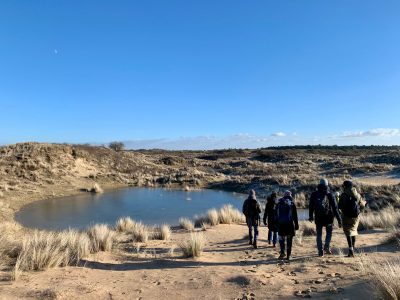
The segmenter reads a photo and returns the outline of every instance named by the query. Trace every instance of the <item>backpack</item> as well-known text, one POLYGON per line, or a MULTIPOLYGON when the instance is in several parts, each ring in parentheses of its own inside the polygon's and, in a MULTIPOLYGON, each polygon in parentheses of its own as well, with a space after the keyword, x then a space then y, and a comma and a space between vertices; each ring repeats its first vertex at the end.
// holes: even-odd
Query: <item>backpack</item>
POLYGON ((258 219, 260 211, 257 200, 253 199, 248 199, 244 208, 243 214, 244 213, 246 217, 253 219, 258 219))
POLYGON ((352 195, 342 194, 340 201, 343 201, 342 205, 341 203, 341 208, 344 215, 351 218, 357 218, 361 211, 358 201, 358 199, 352 195))
POLYGON ((322 196, 319 192, 318 194, 315 205, 315 214, 319 216, 320 217, 328 217, 332 216, 332 211, 328 195, 326 195, 322 196))
POLYGON ((293 222, 292 209, 293 202, 289 199, 281 199, 278 203, 276 207, 276 221, 280 224, 292 224, 293 222))

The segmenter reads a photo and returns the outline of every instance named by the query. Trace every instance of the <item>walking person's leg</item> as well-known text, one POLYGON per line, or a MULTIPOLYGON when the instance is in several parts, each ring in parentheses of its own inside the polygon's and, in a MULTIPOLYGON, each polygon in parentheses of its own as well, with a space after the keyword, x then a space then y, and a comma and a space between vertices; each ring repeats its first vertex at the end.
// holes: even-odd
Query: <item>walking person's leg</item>
POLYGON ((323 225, 316 225, 316 241, 317 245, 318 253, 319 256, 323 256, 322 236, 323 225))
POLYGON ((292 252, 292 248, 293 236, 287 236, 287 260, 291 260, 290 259, 292 252))
POLYGON ((271 229, 268 229, 268 244, 271 244, 272 240, 272 237, 273 233, 271 229))
POLYGON ((277 231, 274 231, 273 234, 273 247, 277 247, 276 246, 278 235, 277 231))
POLYGON ((331 250, 330 249, 330 245, 332 237, 333 228, 333 224, 328 224, 326 227, 326 236, 325 241, 324 250, 326 254, 332 254, 331 250))
POLYGON ((254 240, 253 245, 256 250, 257 248, 257 240, 259 232, 258 230, 258 226, 256 223, 254 226, 254 240))
POLYGON ((280 254, 279 259, 283 259, 285 256, 285 238, 287 237, 283 236, 279 236, 280 252, 280 254))
POLYGON ((355 250, 356 236, 351 236, 352 241, 353 251, 354 253, 355 250))
POLYGON ((348 256, 349 257, 354 257, 354 251, 353 240, 351 236, 348 236, 346 235, 347 240, 349 249, 348 256))
POLYGON ((253 234, 252 230, 253 228, 251 220, 248 220, 247 223, 249 231, 249 245, 252 245, 253 243, 253 234))

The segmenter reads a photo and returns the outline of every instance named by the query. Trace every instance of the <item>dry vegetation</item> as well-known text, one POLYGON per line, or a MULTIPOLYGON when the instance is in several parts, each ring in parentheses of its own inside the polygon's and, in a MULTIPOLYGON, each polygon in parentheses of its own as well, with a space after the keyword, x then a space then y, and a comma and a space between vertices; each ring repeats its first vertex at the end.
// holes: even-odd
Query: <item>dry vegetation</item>
POLYGON ((185 257, 199 257, 203 251, 205 246, 206 242, 205 238, 203 234, 199 232, 195 232, 197 233, 191 233, 189 239, 183 242, 179 245, 185 257))
POLYGON ((189 231, 194 231, 195 227, 194 222, 187 218, 181 218, 180 217, 179 222, 181 228, 186 230, 189 231))
POLYGON ((378 229, 376 228, 385 229, 392 229, 400 227, 400 210, 392 208, 391 206, 376 212, 370 212, 361 214, 360 219, 360 223, 359 228, 360 230, 373 229, 378 229))
POLYGON ((386 300, 396 300, 400 299, 400 259, 397 259, 389 261, 385 260, 382 262, 376 259, 371 259, 365 256, 360 256, 360 262, 361 266, 364 271, 369 277, 372 285, 373 285, 376 292, 376 298, 386 300))

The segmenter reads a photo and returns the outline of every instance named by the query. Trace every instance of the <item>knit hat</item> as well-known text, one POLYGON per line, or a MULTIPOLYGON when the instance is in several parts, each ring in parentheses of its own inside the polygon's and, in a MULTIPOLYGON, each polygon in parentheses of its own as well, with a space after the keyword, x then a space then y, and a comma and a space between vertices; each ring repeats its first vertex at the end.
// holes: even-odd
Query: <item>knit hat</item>
POLYGON ((292 196, 292 194, 290 190, 286 190, 284 193, 285 198, 287 196, 292 196))
POLYGON ((321 179, 320 180, 320 185, 327 186, 329 185, 327 184, 329 184, 327 179, 323 178, 321 179))
POLYGON ((257 197, 256 196, 256 193, 254 189, 251 189, 249 192, 249 196, 253 198, 257 197))
POLYGON ((353 184, 351 180, 346 180, 343 182, 343 186, 348 188, 352 188, 353 186, 353 184))

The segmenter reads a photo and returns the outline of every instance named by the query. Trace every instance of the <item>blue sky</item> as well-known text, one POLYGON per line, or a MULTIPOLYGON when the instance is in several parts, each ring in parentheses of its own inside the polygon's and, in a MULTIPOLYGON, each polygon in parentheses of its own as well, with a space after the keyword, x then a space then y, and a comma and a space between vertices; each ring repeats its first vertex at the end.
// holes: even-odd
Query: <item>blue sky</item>
POLYGON ((271 145, 314 144, 400 144, 400 1, 319 1, 185 1, 5 1, 0 1, 0 144, 30 141, 85 143, 106 143, 112 140, 129 141, 130 147, 197 148, 258 147, 271 145))

